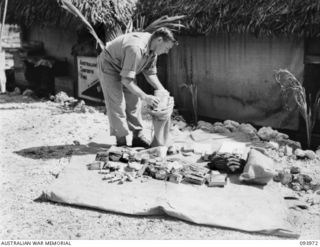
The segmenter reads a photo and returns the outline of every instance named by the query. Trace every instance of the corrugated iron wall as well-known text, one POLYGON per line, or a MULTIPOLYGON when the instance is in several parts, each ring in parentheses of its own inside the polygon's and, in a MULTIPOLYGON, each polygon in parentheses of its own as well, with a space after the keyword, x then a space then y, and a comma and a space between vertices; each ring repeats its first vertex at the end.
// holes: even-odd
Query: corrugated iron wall
POLYGON ((281 68, 286 68, 294 74, 301 81, 303 77, 303 57, 304 49, 303 38, 257 38, 247 35, 233 35, 221 34, 202 37, 183 36, 178 38, 180 45, 171 50, 168 61, 168 88, 175 97, 177 108, 191 111, 191 97, 187 89, 183 89, 182 85, 186 83, 195 83, 198 88, 198 110, 200 116, 223 120, 230 119, 242 122, 248 122, 262 126, 271 126, 275 128, 292 129, 298 129, 298 111, 289 112, 285 110, 279 87, 273 79, 274 70, 281 68))

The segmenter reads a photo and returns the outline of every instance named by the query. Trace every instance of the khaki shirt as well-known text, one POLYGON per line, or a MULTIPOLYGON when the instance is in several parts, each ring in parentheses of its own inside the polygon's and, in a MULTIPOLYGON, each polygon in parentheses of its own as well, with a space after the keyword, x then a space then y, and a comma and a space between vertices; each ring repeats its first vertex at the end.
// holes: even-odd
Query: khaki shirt
POLYGON ((104 61, 102 70, 107 73, 120 73, 121 77, 135 79, 136 75, 142 72, 146 75, 152 75, 157 74, 156 61, 157 63, 157 55, 152 52, 149 47, 149 42, 151 35, 150 33, 140 32, 135 32, 126 34, 120 36, 110 42, 108 42, 103 52, 103 56, 104 61))

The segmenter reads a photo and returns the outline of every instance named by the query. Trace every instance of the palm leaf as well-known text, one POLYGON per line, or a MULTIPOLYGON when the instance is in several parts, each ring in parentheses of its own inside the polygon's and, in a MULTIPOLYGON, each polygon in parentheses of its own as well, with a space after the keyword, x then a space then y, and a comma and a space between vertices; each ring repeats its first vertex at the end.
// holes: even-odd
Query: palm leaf
POLYGON ((312 124, 311 117, 311 113, 308 109, 305 90, 301 83, 296 78, 292 73, 285 69, 278 69, 280 70, 276 71, 275 78, 276 82, 279 83, 280 86, 284 96, 287 100, 286 104, 288 104, 288 94, 289 96, 291 92, 292 93, 296 103, 298 107, 298 109, 304 120, 305 121, 307 138, 307 144, 309 148, 311 144, 311 135, 312 129, 311 122, 312 124))
POLYGON ((103 43, 96 33, 92 26, 82 14, 72 3, 70 0, 57 0, 58 4, 72 14, 77 17, 81 19, 81 20, 84 24, 93 37, 95 38, 101 49, 105 48, 103 43))
POLYGON ((163 16, 154 21, 145 28, 144 29, 145 32, 153 32, 157 29, 161 27, 166 27, 172 30, 178 30, 185 27, 185 26, 179 23, 179 21, 186 17, 183 15, 179 15, 181 16, 174 16, 170 17, 166 16, 163 16))

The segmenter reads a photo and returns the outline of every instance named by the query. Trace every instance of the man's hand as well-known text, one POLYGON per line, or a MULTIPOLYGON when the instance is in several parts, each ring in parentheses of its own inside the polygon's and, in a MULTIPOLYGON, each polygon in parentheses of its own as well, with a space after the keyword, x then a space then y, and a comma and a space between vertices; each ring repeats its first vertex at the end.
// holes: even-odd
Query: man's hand
POLYGON ((159 100, 157 97, 151 95, 147 95, 142 99, 146 101, 147 105, 152 106, 150 107, 156 108, 158 105, 160 101, 159 100))

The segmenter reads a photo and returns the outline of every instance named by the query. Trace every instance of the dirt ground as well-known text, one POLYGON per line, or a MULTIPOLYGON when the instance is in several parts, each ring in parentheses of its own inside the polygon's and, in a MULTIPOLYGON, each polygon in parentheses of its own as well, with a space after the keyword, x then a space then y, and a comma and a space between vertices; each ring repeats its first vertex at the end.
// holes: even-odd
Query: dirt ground
MULTIPOLYGON (((86 209, 45 202, 39 202, 35 201, 41 194, 44 189, 54 181, 59 173, 69 162, 72 154, 88 153, 87 145, 100 147, 106 144, 114 144, 115 140, 109 136, 107 118, 102 109, 84 113, 66 112, 56 103, 45 100, 37 100, 21 95, 16 96, 0 95, 0 127, 2 136, 0 140, 0 175, 1 179, 0 198, 0 239, 9 239, 13 240, 22 239, 95 239, 99 240, 116 239, 205 239, 212 240, 231 239, 235 240, 246 239, 265 240, 283 239, 278 237, 247 233, 225 229, 196 225, 169 217, 138 217, 86 209)), ((308 209, 291 209, 288 220, 294 229, 301 234, 301 239, 320 239, 320 205, 315 201, 308 205, 308 209)), ((320 167, 320 159, 312 161, 290 161, 282 159, 282 166, 292 165, 293 162, 314 179, 319 181, 320 167)), ((306 201, 308 194, 299 194, 300 199, 306 201)))

